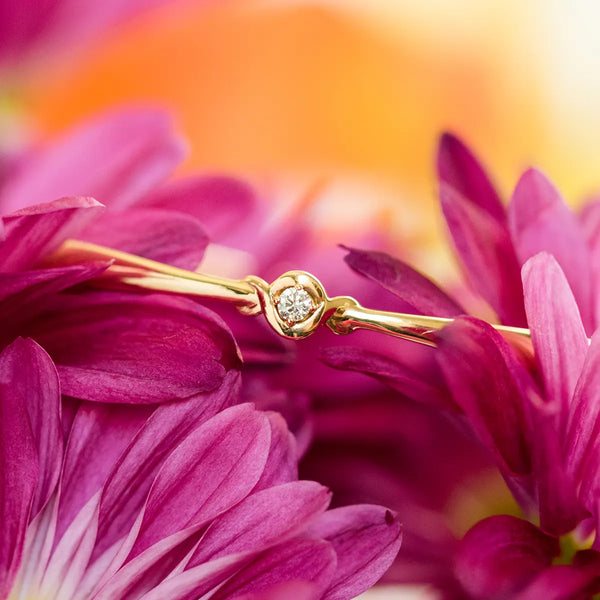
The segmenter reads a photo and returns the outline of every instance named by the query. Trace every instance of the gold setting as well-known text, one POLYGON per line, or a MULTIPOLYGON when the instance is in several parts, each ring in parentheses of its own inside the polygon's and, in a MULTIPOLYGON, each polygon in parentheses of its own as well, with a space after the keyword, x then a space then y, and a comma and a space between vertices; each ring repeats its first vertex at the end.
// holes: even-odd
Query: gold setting
MULTIPOLYGON (((251 315, 263 314, 272 328, 281 336, 292 339, 304 338, 312 334, 322 322, 335 334, 345 335, 357 330, 365 330, 379 332, 431 346, 436 346, 436 333, 452 322, 452 319, 381 311, 364 308, 352 297, 328 297, 323 286, 315 276, 303 271, 290 271, 283 274, 270 284, 258 277, 252 275, 240 280, 230 279, 189 271, 120 251, 81 241, 69 240, 62 245, 46 263, 50 265, 61 265, 87 261, 111 261, 110 267, 92 282, 101 287, 133 288, 181 294, 215 299, 233 304, 244 314, 251 315), (281 294, 290 287, 306 290, 312 301, 312 309, 303 319, 295 322, 282 318, 277 307, 281 294)), ((492 325, 522 351, 528 354, 532 352, 531 348, 530 333, 529 329, 492 325)))

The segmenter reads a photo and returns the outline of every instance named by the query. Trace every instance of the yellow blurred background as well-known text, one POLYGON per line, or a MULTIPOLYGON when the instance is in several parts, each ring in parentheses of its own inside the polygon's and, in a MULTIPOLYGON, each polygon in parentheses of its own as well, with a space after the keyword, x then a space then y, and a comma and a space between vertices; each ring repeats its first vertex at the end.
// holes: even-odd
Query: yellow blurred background
POLYGON ((439 275, 446 267, 437 252, 441 223, 435 199, 434 157, 438 134, 445 129, 460 134, 485 160, 507 198, 520 171, 532 163, 545 170, 573 203, 600 187, 600 77, 600 37, 596 32, 600 5, 590 0, 563 3, 546 0, 431 0, 427 2, 397 0, 256 1, 172 4, 137 18, 86 49, 73 53, 59 67, 42 64, 28 81, 23 95, 33 125, 49 135, 93 112, 123 102, 165 104, 175 113, 179 128, 190 141, 190 157, 183 169, 238 173, 279 189, 296 190, 323 178, 331 183, 321 216, 334 232, 351 224, 385 223, 402 247, 409 247, 420 265, 439 275))

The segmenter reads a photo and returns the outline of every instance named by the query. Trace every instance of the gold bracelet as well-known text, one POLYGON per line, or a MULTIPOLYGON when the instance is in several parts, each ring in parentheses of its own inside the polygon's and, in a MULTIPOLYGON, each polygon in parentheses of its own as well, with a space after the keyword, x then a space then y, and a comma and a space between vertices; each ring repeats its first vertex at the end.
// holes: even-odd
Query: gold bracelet
MULTIPOLYGON (((233 304, 244 314, 251 315, 264 314, 270 326, 281 336, 292 339, 306 338, 323 322, 335 334, 344 335, 360 329, 379 332, 434 347, 436 334, 454 319, 373 310, 363 307, 353 297, 341 296, 329 298, 323 286, 315 276, 303 271, 288 271, 269 284, 259 277, 251 275, 239 280, 219 277, 185 270, 131 254, 94 244, 75 240, 67 240, 50 259, 50 264, 61 265, 97 260, 112 260, 111 264, 104 273, 94 280, 98 284, 196 296, 219 300, 233 304)), ((531 353, 530 329, 492 325, 515 345, 529 353, 531 353)))

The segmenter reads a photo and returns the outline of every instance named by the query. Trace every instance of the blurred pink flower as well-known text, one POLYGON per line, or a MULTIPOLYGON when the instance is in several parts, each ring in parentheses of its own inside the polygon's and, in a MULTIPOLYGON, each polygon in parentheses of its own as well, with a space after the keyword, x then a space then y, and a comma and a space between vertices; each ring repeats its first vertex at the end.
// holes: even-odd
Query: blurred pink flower
POLYGON ((55 59, 68 48, 88 42, 111 27, 137 14, 163 4, 166 0, 106 0, 102 2, 82 4, 76 0, 21 0, 17 2, 5 1, 0 4, 0 68, 8 66, 22 67, 25 61, 33 59, 46 61, 55 59))
MULTIPOLYGON (((459 318, 439 334, 438 349, 430 353, 429 377, 413 372, 417 387, 438 382, 490 452, 528 520, 496 515, 475 525, 464 538, 453 560, 453 571, 467 596, 473 598, 583 598, 600 591, 600 556, 597 535, 593 550, 587 550, 589 537, 597 532, 600 501, 600 487, 597 482, 600 451, 596 434, 600 363, 598 334, 587 340, 597 327, 600 286, 593 260, 598 248, 597 203, 585 208, 581 220, 566 207, 556 190, 539 171, 530 170, 519 180, 507 213, 484 172, 465 147, 452 136, 443 137, 438 162, 441 201, 453 240, 470 284, 507 324, 530 326, 536 360, 525 361, 489 324, 474 318, 457 316, 464 310, 430 281, 403 263, 384 254, 353 250, 346 256, 350 266, 399 296, 417 312, 459 318), (551 566, 557 558, 569 564, 551 566)), ((409 368, 405 362, 385 355, 339 349, 328 351, 324 358, 333 366, 361 371, 394 385, 409 368)), ((439 405, 439 389, 423 394, 421 400, 439 405)))
MULTIPOLYGON (((24 156, 3 181, 0 191, 3 233, 0 245, 0 299, 4 318, 0 344, 5 349, 0 360, 0 508, 7 534, 0 543, 0 595, 76 598, 194 598, 209 592, 216 598, 279 598, 290 592, 309 599, 350 599, 372 585, 386 571, 399 549, 400 533, 396 518, 384 508, 365 504, 325 512, 330 494, 317 483, 297 481, 298 447, 281 416, 240 403, 240 353, 230 330, 213 311, 192 300, 167 294, 142 294, 93 290, 84 284, 107 267, 103 262, 44 268, 43 260, 67 238, 80 237, 193 269, 203 257, 208 232, 229 231, 259 208, 248 186, 227 177, 195 178, 176 184, 163 183, 181 157, 181 146, 163 115, 152 111, 127 111, 110 115, 24 156), (65 194, 71 196, 45 204, 32 204, 65 194), (82 194, 99 196, 109 209, 82 194)), ((264 394, 250 393, 263 405, 291 406, 267 386, 264 394)), ((305 416, 300 410, 297 427, 302 430, 305 416)), ((268 356, 283 353, 280 344, 268 356)))
MULTIPOLYGON (((13 211, 2 218, 4 238, 0 245, 0 300, 6 318, 0 336, 0 345, 6 345, 18 336, 32 336, 50 353, 59 371, 63 393, 76 398, 103 402, 150 403, 181 399, 217 388, 228 370, 239 369, 239 353, 230 332, 215 314, 188 299, 161 294, 138 295, 88 290, 84 293, 73 293, 73 288, 100 273, 108 264, 83 264, 57 268, 39 268, 44 259, 65 240, 82 234, 87 240, 101 237, 107 244, 192 269, 201 259, 208 240, 204 229, 196 219, 176 211, 130 207, 131 202, 162 183, 181 157, 181 145, 173 135, 168 121, 160 112, 131 111, 114 114, 81 130, 64 141, 46 149, 32 150, 11 172, 0 189, 0 212, 13 211), (35 203, 85 189, 121 209, 117 218, 92 198, 69 197, 46 204, 35 203)), ((232 181, 224 193, 244 198, 245 188, 232 181)))

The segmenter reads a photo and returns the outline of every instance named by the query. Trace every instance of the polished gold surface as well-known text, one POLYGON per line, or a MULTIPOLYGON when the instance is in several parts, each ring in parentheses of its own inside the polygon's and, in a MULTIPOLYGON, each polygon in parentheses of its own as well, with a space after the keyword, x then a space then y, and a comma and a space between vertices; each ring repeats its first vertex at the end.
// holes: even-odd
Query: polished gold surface
POLYGON ((112 261, 110 267, 95 280, 97 284, 106 287, 132 287, 149 290, 206 297, 232 303, 252 314, 261 312, 259 297, 255 286, 246 280, 237 280, 218 277, 185 270, 131 254, 90 243, 74 240, 68 240, 52 256, 48 262, 52 264, 70 264, 86 261, 112 261))
MULTIPOLYGON (((344 335, 359 330, 379 332, 435 347, 436 333, 452 322, 452 319, 379 311, 362 307, 356 300, 350 297, 328 297, 321 283, 312 275, 303 271, 290 271, 282 275, 270 284, 258 277, 251 275, 243 279, 230 279, 189 271, 102 246, 70 239, 62 245, 50 258, 49 263, 55 265, 73 264, 85 261, 110 261, 110 266, 92 282, 101 287, 131 288, 204 297, 223 301, 234 304, 242 313, 252 315, 262 313, 275 331, 284 337, 296 339, 307 337, 323 322, 334 333, 344 335), (295 321, 282 318, 279 305, 282 293, 289 288, 306 291, 310 297, 311 305, 307 315, 295 321)), ((516 346, 530 352, 530 331, 526 329, 492 325, 516 346)))

